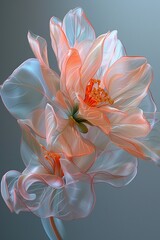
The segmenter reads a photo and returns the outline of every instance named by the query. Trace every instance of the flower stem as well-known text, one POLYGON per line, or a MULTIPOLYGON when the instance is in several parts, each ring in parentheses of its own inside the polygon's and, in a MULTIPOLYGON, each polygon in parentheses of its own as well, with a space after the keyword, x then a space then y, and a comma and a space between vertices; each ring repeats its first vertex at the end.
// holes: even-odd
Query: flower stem
POLYGON ((59 232, 57 228, 53 217, 50 217, 50 223, 54 232, 55 236, 56 236, 57 240, 62 240, 62 239, 59 232))

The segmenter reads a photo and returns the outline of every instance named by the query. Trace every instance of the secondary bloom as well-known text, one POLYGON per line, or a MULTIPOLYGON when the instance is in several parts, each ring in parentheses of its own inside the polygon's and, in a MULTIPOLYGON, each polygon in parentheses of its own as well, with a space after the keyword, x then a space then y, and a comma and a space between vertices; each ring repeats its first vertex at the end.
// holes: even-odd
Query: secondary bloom
MULTIPOLYGON (((18 213, 21 211, 30 211, 42 218, 48 218, 52 216, 58 218, 66 220, 78 218, 86 217, 94 207, 95 197, 93 183, 101 182, 105 182, 118 187, 126 185, 135 177, 137 170, 137 162, 136 158, 131 156, 122 150, 116 147, 112 144, 108 142, 106 147, 97 158, 94 164, 87 170, 84 165, 77 167, 74 162, 74 159, 68 159, 66 155, 56 152, 47 141, 47 137, 43 139, 36 135, 20 120, 19 123, 22 129, 21 155, 26 167, 22 173, 15 171, 9 171, 2 177, 1 188, 2 195, 6 203, 10 210, 18 213)), ((46 122, 46 134, 50 131, 48 124, 46 122)), ((71 144, 74 145, 74 139, 71 144)))

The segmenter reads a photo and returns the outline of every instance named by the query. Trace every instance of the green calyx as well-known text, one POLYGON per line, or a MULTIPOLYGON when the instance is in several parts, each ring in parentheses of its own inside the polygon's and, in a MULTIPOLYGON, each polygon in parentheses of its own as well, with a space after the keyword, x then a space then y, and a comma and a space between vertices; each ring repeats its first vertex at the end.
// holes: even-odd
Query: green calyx
POLYGON ((75 125, 76 124, 78 128, 81 133, 87 133, 88 131, 88 129, 86 125, 85 124, 91 125, 92 127, 92 124, 87 120, 80 117, 78 117, 78 105, 75 105, 75 107, 73 109, 71 118, 75 121, 75 125))

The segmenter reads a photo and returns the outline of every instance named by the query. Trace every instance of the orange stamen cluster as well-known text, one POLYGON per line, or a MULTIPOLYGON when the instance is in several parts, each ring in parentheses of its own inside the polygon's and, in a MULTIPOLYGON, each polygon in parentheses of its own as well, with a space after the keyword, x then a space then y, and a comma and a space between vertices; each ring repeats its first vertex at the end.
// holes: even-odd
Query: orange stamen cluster
POLYGON ((44 146, 41 146, 43 151, 44 157, 48 162, 53 170, 54 175, 61 176, 61 177, 63 176, 63 172, 61 168, 60 161, 60 155, 56 153, 48 151, 44 146))
POLYGON ((92 107, 96 106, 100 104, 108 103, 112 105, 114 102, 109 96, 107 92, 103 89, 100 86, 100 80, 93 79, 92 78, 86 88, 85 99, 84 98, 85 103, 92 107))

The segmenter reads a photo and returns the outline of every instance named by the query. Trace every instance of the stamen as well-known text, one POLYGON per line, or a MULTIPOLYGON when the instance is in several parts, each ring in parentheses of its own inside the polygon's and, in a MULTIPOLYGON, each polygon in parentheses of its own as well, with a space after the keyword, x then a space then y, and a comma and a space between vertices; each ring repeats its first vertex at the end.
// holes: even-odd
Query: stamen
POLYGON ((43 151, 44 157, 46 160, 50 165, 53 170, 54 174, 62 177, 63 176, 63 172, 61 168, 60 161, 60 155, 56 153, 48 151, 43 145, 41 146, 43 151))
POLYGON ((99 104, 103 104, 107 103, 111 105, 115 102, 111 99, 106 91, 100 87, 100 82, 101 84, 100 80, 93 79, 92 78, 86 88, 85 98, 84 100, 87 105, 88 103, 88 105, 93 107, 99 105, 99 104))

